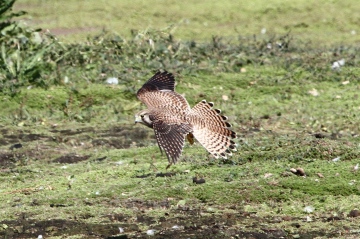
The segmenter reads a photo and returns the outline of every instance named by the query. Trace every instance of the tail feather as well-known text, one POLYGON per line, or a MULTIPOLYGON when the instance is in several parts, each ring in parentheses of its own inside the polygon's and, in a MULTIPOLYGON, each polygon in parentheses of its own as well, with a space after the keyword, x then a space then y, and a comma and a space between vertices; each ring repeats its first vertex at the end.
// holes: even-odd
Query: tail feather
POLYGON ((220 115, 221 111, 217 109, 213 109, 213 103, 211 102, 208 103, 204 100, 195 105, 191 112, 190 120, 193 126, 193 134, 198 141, 215 157, 217 158, 221 157, 226 159, 228 155, 231 155, 231 150, 236 152, 236 145, 232 138, 236 138, 236 134, 234 131, 230 130, 231 124, 226 121, 228 119, 226 116, 220 115))

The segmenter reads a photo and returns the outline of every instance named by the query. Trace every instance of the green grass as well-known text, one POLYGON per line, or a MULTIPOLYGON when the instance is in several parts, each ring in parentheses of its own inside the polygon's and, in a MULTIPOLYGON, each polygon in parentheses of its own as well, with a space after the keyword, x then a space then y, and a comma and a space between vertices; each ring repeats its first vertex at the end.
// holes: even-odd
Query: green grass
POLYGON ((109 238, 123 234, 129 237, 145 237, 148 229, 158 230, 155 237, 174 238, 188 237, 207 238, 254 238, 268 236, 274 238, 324 238, 335 237, 358 238, 359 217, 349 217, 350 210, 360 209, 359 171, 354 168, 360 161, 359 129, 360 115, 358 75, 358 34, 350 35, 351 31, 357 29, 359 6, 355 1, 322 1, 314 3, 307 1, 257 1, 250 3, 234 3, 230 1, 180 2, 157 1, 153 3, 141 1, 53 1, 24 1, 16 2, 16 9, 26 9, 32 17, 28 22, 35 27, 77 29, 71 35, 59 36, 66 42, 76 42, 80 44, 56 43, 52 52, 55 56, 47 57, 43 60, 52 65, 54 71, 42 70, 41 79, 46 85, 41 88, 26 80, 11 97, 6 91, 0 93, 0 186, 0 235, 9 238, 15 237, 34 238, 41 234, 46 238, 109 238), (168 163, 165 155, 161 155, 152 130, 133 123, 135 113, 145 107, 136 98, 135 93, 157 68, 165 67, 176 75, 176 91, 184 95, 192 106, 204 99, 211 101, 227 116, 237 134, 238 151, 228 160, 215 160, 199 144, 185 145, 181 161, 166 171, 168 163), (164 29, 172 23, 176 23, 175 40, 168 40, 167 31, 151 31, 146 35, 129 36, 130 28, 146 32, 145 28, 164 29), (84 41, 83 29, 96 29, 92 33, 98 33, 103 27, 121 34, 123 40, 111 34, 84 41), (288 47, 267 49, 266 44, 281 41, 290 43, 288 47), (333 61, 345 58, 345 65, 338 71, 330 69, 333 61), (117 76, 121 84, 114 86, 104 84, 105 78, 117 76), (290 168, 304 168, 306 178, 291 173, 290 168), (228 42, 226 36, 245 35, 241 40, 228 42), (193 177, 206 179, 204 184, 193 184, 193 177), (157 173, 174 172, 173 177, 158 177, 157 173), (148 44, 149 37, 157 43, 153 49, 148 44), (260 30, 265 27, 269 33, 260 36, 260 30), (12 148, 16 143, 22 143, 22 148, 12 148), (315 209, 311 213, 304 210, 309 206, 315 209), (226 39, 211 38, 214 34, 226 39), (257 35, 257 40, 250 40, 253 34, 257 35), (195 38, 194 44, 186 41, 195 38), (291 30, 290 36, 282 35, 291 30), (173 229, 174 224, 182 229, 173 229), (344 47, 330 47, 340 44, 344 47))
POLYGON ((33 26, 40 27, 59 33, 63 41, 83 41, 88 34, 96 34, 102 29, 116 32, 123 36, 129 37, 131 30, 143 30, 149 28, 161 29, 166 28, 170 25, 174 25, 173 31, 176 37, 182 39, 207 39, 213 35, 222 36, 230 36, 239 35, 243 36, 260 35, 260 31, 265 27, 268 34, 283 34, 291 31, 292 35, 317 45, 324 45, 348 43, 360 41, 358 26, 360 7, 356 0, 336 1, 328 1, 324 0, 315 2, 306 0, 296 1, 284 1, 276 0, 266 1, 260 0, 248 2, 235 2, 230 0, 222 1, 209 0, 200 2, 192 0, 184 1, 166 1, 160 0, 148 2, 139 0, 131 1, 84 1, 68 0, 65 5, 62 0, 49 2, 44 1, 24 0, 16 2, 15 9, 26 9, 30 14, 31 18, 26 21, 33 26), (355 30, 355 34, 350 33, 355 30))
MULTIPOLYGON (((121 214, 127 218, 137 214, 137 210, 127 205, 134 204, 141 208, 150 221, 138 224, 142 232, 161 225, 150 220, 159 220, 166 213, 171 214, 170 220, 174 220, 182 214, 176 211, 184 207, 200 212, 204 221, 209 215, 232 215, 237 212, 256 214, 256 218, 247 219, 249 224, 257 225, 262 218, 269 220, 278 217, 304 218, 309 215, 315 228, 347 233, 335 224, 322 223, 320 219, 338 215, 348 227, 353 228, 352 220, 346 219, 350 211, 359 207, 360 188, 357 181, 358 175, 352 168, 359 162, 360 149, 357 140, 359 111, 357 101, 353 98, 359 90, 351 84, 344 85, 331 79, 340 73, 328 71, 329 80, 316 82, 303 80, 302 74, 291 77, 292 81, 278 80, 284 70, 264 67, 249 67, 245 74, 221 73, 214 76, 203 74, 193 77, 181 77, 177 90, 186 95, 191 105, 204 98, 210 100, 228 116, 239 136, 239 149, 228 162, 210 158, 201 146, 185 146, 181 162, 172 167, 170 171, 177 174, 172 177, 155 177, 156 173, 165 171, 167 160, 161 155, 149 129, 131 125, 133 113, 144 107, 138 105, 126 112, 115 114, 113 106, 125 107, 126 102, 137 102, 118 92, 122 89, 95 84, 82 88, 75 94, 64 87, 55 87, 49 90, 35 89, 25 91, 16 97, 29 116, 24 118, 3 117, 2 124, 5 131, 2 142, 8 142, 10 131, 13 135, 33 133, 43 135, 39 140, 27 141, 25 135, 18 139, 26 147, 13 151, 8 151, 9 143, 2 143, 2 152, 12 152, 18 156, 8 164, 12 170, 1 172, 1 201, 6 202, 1 208, 3 218, 17 221, 18 215, 25 214, 33 220, 80 218, 83 223, 103 224, 103 215, 121 214), (88 160, 72 164, 59 164, 51 161, 60 156, 69 154, 90 155, 88 160), (61 110, 69 96, 73 99, 68 111, 83 117, 71 117, 61 110), (306 177, 295 176, 288 170, 299 167, 305 168, 306 177), (93 98, 91 106, 93 114, 89 114, 81 102, 89 97, 93 98), (125 137, 113 133, 113 126, 129 130, 125 137), (133 144, 131 148, 113 149, 114 142, 133 144), (206 183, 197 185, 192 182, 193 177, 205 178, 206 183), (316 86, 321 95, 315 97, 307 92, 316 86), (51 107, 43 102, 47 94, 52 95, 51 107), (311 213, 303 212, 306 206, 313 206, 316 210, 311 213), (314 133, 322 134, 325 138, 316 139, 314 133), (224 101, 221 95, 228 95, 230 100, 224 101), (145 132, 138 134, 134 130, 139 128, 145 132), (341 157, 340 161, 332 162, 335 157, 341 157), (106 142, 102 144, 93 144, 99 140, 106 142), (319 178, 317 173, 321 173, 325 178, 319 178), (11 124, 20 126, 8 128, 11 124), (160 207, 164 201, 167 207, 160 207), (106 160, 96 161, 105 156, 106 160), (146 146, 136 148, 136 144, 146 146), (333 97, 341 94, 341 98, 333 97)), ((292 220, 270 225, 276 229, 286 228, 290 234, 304 233, 290 227, 292 220)), ((249 231, 241 227, 239 223, 230 227, 237 230, 249 231)), ((180 225, 191 225, 193 219, 187 219, 180 225)), ((345 75, 354 70, 350 68, 340 72, 345 75)), ((129 230, 130 235, 137 235, 137 231, 129 230)), ((8 108, 18 108, 20 104, 8 108)))

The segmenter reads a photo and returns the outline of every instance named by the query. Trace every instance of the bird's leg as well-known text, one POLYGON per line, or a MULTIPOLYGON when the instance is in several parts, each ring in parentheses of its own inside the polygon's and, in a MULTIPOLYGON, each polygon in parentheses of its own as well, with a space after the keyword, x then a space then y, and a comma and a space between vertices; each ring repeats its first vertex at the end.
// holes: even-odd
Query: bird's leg
POLYGON ((155 165, 155 155, 153 155, 152 158, 152 162, 150 162, 150 169, 153 168, 153 171, 158 171, 157 167, 155 165))
POLYGON ((166 168, 167 171, 170 167, 171 167, 172 163, 169 163, 166 168))
POLYGON ((166 152, 165 152, 168 159, 169 164, 167 165, 166 169, 167 171, 174 162, 173 160, 172 162, 172 160, 166 152))

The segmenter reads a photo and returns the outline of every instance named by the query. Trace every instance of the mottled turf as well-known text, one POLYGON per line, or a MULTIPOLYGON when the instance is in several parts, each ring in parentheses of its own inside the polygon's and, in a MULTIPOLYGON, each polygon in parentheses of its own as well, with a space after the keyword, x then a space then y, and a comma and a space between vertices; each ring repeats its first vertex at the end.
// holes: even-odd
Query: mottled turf
MULTIPOLYGON (((266 235, 291 237, 297 235, 327 237, 340 234, 350 237, 358 234, 358 218, 349 217, 350 212, 359 208, 360 190, 357 170, 353 168, 359 163, 358 122, 360 110, 357 99, 358 88, 352 80, 347 84, 330 80, 315 83, 309 80, 305 85, 302 77, 276 82, 282 70, 249 67, 246 73, 210 75, 200 75, 196 77, 181 77, 177 89, 189 99, 191 105, 204 98, 212 102, 228 116, 239 136, 237 141, 239 149, 229 160, 217 160, 209 156, 201 146, 185 146, 182 161, 166 171, 167 161, 165 155, 161 156, 151 130, 138 125, 134 126, 132 114, 143 106, 119 94, 120 89, 96 84, 87 87, 80 91, 64 109, 65 103, 72 93, 61 87, 56 87, 49 91, 38 89, 25 91, 17 97, 22 104, 13 99, 6 104, 11 104, 2 119, 1 158, 1 188, 2 235, 35 236, 40 233, 49 236, 65 235, 88 238, 124 234, 130 236, 144 236, 149 229, 156 229, 159 235, 176 236, 179 229, 186 235, 205 235, 211 231, 216 235, 237 236, 266 235), (91 110, 82 107, 82 100, 92 95, 91 110), (289 169, 301 167, 307 176, 296 176, 289 169), (19 216, 30 225, 24 230, 18 230, 19 216), (135 105, 127 110, 116 113, 114 107, 125 107, 131 104, 135 105), (68 229, 60 233, 58 224, 69 224, 68 229), (90 224, 99 225, 93 234, 87 229, 90 224), (193 177, 206 180, 202 185, 194 183, 193 177), (318 97, 309 93, 314 87, 319 93, 318 97), (124 233, 117 231, 117 226, 125 229, 124 233), (60 220, 44 224, 47 219, 60 220), (53 99, 44 103, 43 97, 53 99), (174 231, 173 226, 181 228, 174 231)), ((340 73, 334 72, 328 75, 348 74, 349 68, 340 73)))
MULTIPOLYGON (((7 64, 0 73, 7 81, 0 95, 0 236, 6 238, 71 238, 359 238, 360 190, 359 177, 360 151, 359 137, 360 127, 358 35, 359 5, 356 0, 342 1, 266 1, 239 2, 225 1, 182 2, 108 1, 35 1, 16 2, 15 9, 30 11, 30 16, 23 18, 32 26, 52 29, 65 42, 80 42, 72 45, 55 41, 43 60, 46 64, 36 64, 31 50, 38 51, 39 44, 29 50, 13 48, 3 54, 7 64), (192 106, 204 99, 210 101, 226 115, 237 134, 238 151, 226 161, 212 158, 199 144, 185 146, 181 161, 166 171, 167 159, 160 152, 151 129, 134 124, 134 113, 145 107, 136 99, 135 92, 158 68, 164 68, 176 74, 176 91, 184 95, 192 106), (26 71, 19 76, 29 58, 40 75, 29 80, 26 71), (84 35, 98 33, 102 27, 120 33, 121 37, 107 34, 86 40, 84 35), (103 82, 109 77, 118 77, 119 85, 108 85, 103 82), (175 22, 174 30, 156 31, 145 28, 159 29, 175 22), (339 68, 332 69, 333 62, 343 59, 346 63, 339 68), (130 29, 140 30, 129 38, 130 29), (268 31, 263 34, 259 32, 264 28, 268 31)), ((15 32, 12 39, 23 39, 15 32)))
POLYGON ((360 7, 357 0, 331 1, 323 0, 314 2, 306 0, 292 1, 269 0, 271 1, 259 0, 248 2, 236 2, 229 0, 222 1, 208 0, 199 2, 195 0, 179 1, 172 0, 168 1, 158 0, 154 1, 128 0, 118 1, 114 0, 108 1, 88 1, 68 0, 65 5, 62 1, 52 1, 24 0, 16 2, 15 9, 26 10, 30 15, 25 22, 33 26, 48 29, 65 41, 83 41, 88 34, 94 35, 103 29, 113 31, 123 36, 129 36, 131 30, 143 30, 149 28, 164 29, 173 24, 173 32, 178 39, 207 39, 212 36, 231 36, 236 35, 247 36, 260 33, 265 30, 267 34, 282 34, 290 32, 296 37, 320 46, 355 42, 360 40, 360 31, 358 26, 360 7))

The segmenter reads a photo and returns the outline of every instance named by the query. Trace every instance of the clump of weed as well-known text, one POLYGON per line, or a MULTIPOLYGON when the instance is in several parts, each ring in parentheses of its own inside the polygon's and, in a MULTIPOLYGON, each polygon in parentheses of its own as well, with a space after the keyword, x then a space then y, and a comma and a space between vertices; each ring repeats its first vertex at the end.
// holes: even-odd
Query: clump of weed
POLYGON ((189 40, 178 40, 173 36, 171 27, 164 30, 148 29, 144 31, 133 31, 129 40, 117 35, 105 31, 94 37, 88 37, 85 43, 67 44, 61 43, 53 36, 46 34, 42 34, 40 29, 34 30, 15 22, 12 18, 26 13, 12 13, 11 8, 15 0, 8 0, 3 3, 1 16, 6 18, 1 25, 3 34, 0 38, 2 56, 0 60, 0 88, 2 92, 12 95, 17 94, 21 88, 32 86, 47 88, 53 85, 65 85, 75 90, 87 83, 104 83, 108 77, 117 77, 119 84, 125 86, 124 95, 129 99, 133 99, 137 83, 134 79, 148 77, 154 70, 163 69, 184 75, 193 75, 201 72, 209 74, 224 72, 245 72, 248 65, 259 66, 265 65, 283 69, 288 72, 284 79, 290 81, 298 75, 302 75, 308 79, 316 79, 320 81, 334 80, 339 81, 345 80, 339 75, 335 80, 330 66, 332 62, 345 57, 347 66, 357 65, 358 60, 355 56, 357 51, 356 47, 336 47, 328 49, 313 49, 310 43, 294 39, 290 33, 278 36, 270 35, 259 37, 223 37, 215 36, 208 40, 203 41, 189 40))
POLYGON ((16 0, 4 0, 0 6, 0 29, 1 33, 0 38, 1 55, 0 60, 0 91, 9 95, 14 95, 18 93, 21 87, 35 86, 48 87, 51 83, 46 80, 48 73, 54 70, 55 64, 53 60, 49 57, 50 52, 53 51, 54 45, 56 42, 52 36, 40 34, 41 29, 32 29, 22 25, 12 18, 27 14, 23 11, 16 13, 12 12, 12 7, 15 1, 16 0))

